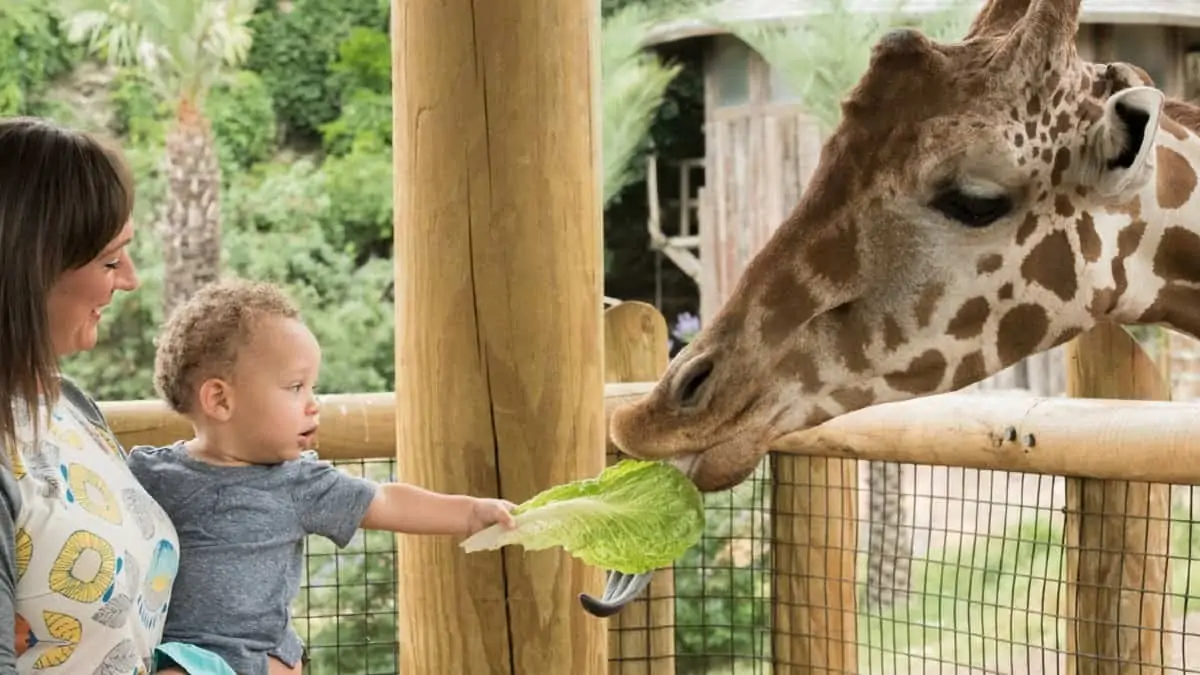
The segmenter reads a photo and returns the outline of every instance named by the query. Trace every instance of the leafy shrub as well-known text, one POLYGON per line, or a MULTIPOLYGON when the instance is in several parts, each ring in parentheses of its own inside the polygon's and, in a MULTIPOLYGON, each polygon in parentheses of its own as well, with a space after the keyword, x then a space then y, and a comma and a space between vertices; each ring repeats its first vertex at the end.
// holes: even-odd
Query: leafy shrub
POLYGON ((66 72, 81 58, 81 51, 67 42, 61 32, 57 21, 49 9, 32 4, 13 8, 0 7, 0 115, 36 114, 40 95, 53 79, 66 72))
POLYGON ((125 137, 130 144, 143 145, 161 143, 165 129, 164 123, 170 116, 169 107, 155 94, 152 83, 139 67, 123 67, 118 70, 116 76, 110 84, 110 100, 113 107, 112 131, 125 137))
POLYGON ((388 3, 383 0, 296 0, 285 12, 274 2, 264 2, 250 24, 256 37, 248 56, 247 67, 259 73, 270 91, 281 126, 289 139, 301 142, 320 142, 320 126, 336 119, 340 111, 342 79, 332 68, 339 46, 354 27, 361 26, 386 32, 388 27, 388 3))
POLYGON ((270 93, 258 74, 247 70, 238 70, 217 84, 210 93, 206 105, 206 111, 211 122, 220 164, 224 172, 239 171, 268 158, 275 148, 276 122, 270 93))

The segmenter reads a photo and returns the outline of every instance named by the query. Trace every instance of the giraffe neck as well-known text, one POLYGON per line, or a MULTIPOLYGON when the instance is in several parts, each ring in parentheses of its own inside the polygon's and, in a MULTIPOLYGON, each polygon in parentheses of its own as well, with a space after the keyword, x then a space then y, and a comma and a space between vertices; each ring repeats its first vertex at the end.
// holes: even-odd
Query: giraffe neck
POLYGON ((1094 237, 1080 227, 1080 246, 1094 282, 1093 313, 1129 324, 1164 324, 1200 339, 1200 179, 1200 136, 1164 115, 1156 141, 1155 176, 1133 200, 1118 207, 1111 207, 1095 216, 1094 237))

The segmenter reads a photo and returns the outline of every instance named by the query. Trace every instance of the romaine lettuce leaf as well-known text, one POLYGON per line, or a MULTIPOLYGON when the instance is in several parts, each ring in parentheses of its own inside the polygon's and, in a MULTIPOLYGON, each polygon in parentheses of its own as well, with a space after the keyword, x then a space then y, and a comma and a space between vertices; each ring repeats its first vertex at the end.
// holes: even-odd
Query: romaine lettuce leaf
POLYGON ((600 568, 630 574, 637 574, 670 565, 699 540, 704 528, 704 510, 701 495, 690 479, 674 466, 657 461, 623 460, 608 467, 596 477, 552 487, 517 506, 513 512, 517 527, 511 531, 495 525, 480 531, 459 544, 467 552, 497 549, 509 545, 520 545, 529 551, 559 546, 575 557, 600 568))

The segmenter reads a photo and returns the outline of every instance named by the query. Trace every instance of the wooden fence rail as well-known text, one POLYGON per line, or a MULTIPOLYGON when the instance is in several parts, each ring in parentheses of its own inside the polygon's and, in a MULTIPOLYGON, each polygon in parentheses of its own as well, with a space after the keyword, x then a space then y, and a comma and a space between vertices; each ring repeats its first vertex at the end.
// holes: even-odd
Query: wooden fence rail
MULTIPOLYGON (((1200 484, 1200 407, 1198 403, 1039 397, 985 393, 951 393, 898 403, 885 404, 839 417, 813 429, 780 437, 768 448, 772 453, 830 458, 870 460, 1101 479, 1200 484), (1136 461, 1131 461, 1131 447, 1136 449, 1136 461)), ((392 393, 327 395, 323 399, 319 445, 321 457, 333 460, 390 459, 397 452, 392 393)), ((168 443, 191 434, 186 422, 157 401, 112 401, 99 404, 125 445, 168 443)), ((652 382, 607 384, 605 388, 605 414, 651 390, 652 382)))
MULTIPOLYGON (((1051 398, 991 393, 955 393, 878 406, 843 416, 809 431, 785 435, 772 443, 772 504, 773 638, 775 672, 856 672, 854 572, 855 530, 855 459, 1065 476, 1074 479, 1069 489, 1067 601, 1062 605, 1069 625, 1067 651, 1078 655, 1069 661, 1071 672, 1120 673, 1163 661, 1163 640, 1144 619, 1146 603, 1161 603, 1165 571, 1145 561, 1161 559, 1162 537, 1148 538, 1136 515, 1117 533, 1111 527, 1136 499, 1091 504, 1088 485, 1109 480, 1145 494, 1148 483, 1200 484, 1200 404, 1099 398, 1118 395, 1165 398, 1148 374, 1145 355, 1119 328, 1103 327, 1080 338, 1071 348, 1072 393, 1096 398, 1051 398), (1112 566, 1144 561, 1133 568, 1141 577, 1106 595, 1096 580, 1115 573, 1112 566), (1121 544, 1122 550, 1098 552, 1085 543, 1096 536, 1121 544)), ((626 303, 606 311, 604 418, 620 405, 644 395, 654 382, 625 380, 655 378, 666 365, 666 330, 661 315, 645 304, 626 303)), ((674 672, 673 583, 664 573, 643 599, 609 622, 609 675, 663 675, 674 672)), ((322 398, 321 456, 334 460, 390 459, 407 450, 397 446, 395 397, 390 393, 329 395, 322 398)), ((157 401, 112 401, 100 405, 125 447, 168 443, 191 434, 187 423, 157 401)), ((609 461, 617 454, 610 442, 609 461)))

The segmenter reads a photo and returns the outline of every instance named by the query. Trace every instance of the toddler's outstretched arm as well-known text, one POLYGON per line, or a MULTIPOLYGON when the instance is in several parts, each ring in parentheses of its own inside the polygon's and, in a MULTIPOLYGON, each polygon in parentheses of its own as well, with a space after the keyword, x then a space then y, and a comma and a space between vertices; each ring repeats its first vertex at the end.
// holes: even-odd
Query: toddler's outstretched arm
POLYGON ((516 525, 510 512, 514 505, 508 501, 460 495, 447 495, 400 483, 387 483, 381 485, 366 511, 361 524, 363 529, 381 530, 412 534, 468 535, 496 523, 509 527, 516 525))

